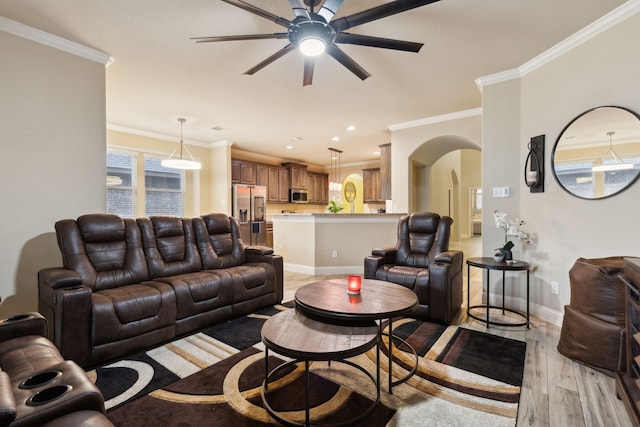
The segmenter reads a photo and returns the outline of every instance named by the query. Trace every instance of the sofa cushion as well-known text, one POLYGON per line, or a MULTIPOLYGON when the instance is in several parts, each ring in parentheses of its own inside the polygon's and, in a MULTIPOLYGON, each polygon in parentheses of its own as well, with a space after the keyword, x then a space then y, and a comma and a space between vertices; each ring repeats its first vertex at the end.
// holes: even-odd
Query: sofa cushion
POLYGON ((177 319, 182 319, 208 311, 211 311, 224 306, 231 305, 233 296, 233 284, 230 276, 215 270, 211 271, 202 271, 164 278, 158 278, 157 280, 168 284, 174 289, 176 297, 177 313, 177 319))
POLYGON ((174 291, 167 283, 148 281, 142 283, 96 292, 92 294, 93 318, 91 323, 92 329, 93 345, 97 345, 114 342, 175 324, 176 318, 176 300, 174 291))
POLYGON ((201 269, 201 262, 195 242, 193 228, 191 219, 183 219, 166 216, 153 216, 149 218, 138 218, 137 222, 140 228, 143 241, 144 250, 151 278, 166 277, 197 271, 201 269))
POLYGON ((148 280, 149 276, 142 246, 142 241, 139 228, 134 219, 124 219, 116 215, 106 214, 92 214, 82 216, 75 220, 66 220, 58 221, 55 226, 60 250, 62 255, 64 267, 81 275, 83 285, 91 287, 95 291, 112 288, 148 280))
POLYGON ((425 305, 429 305, 429 270, 423 268, 400 265, 385 264, 376 270, 376 279, 403 285, 416 293, 420 304, 425 305))
POLYGON ((196 237, 196 241, 199 252, 202 259, 202 268, 209 270, 238 266, 242 264, 246 261, 246 257, 243 244, 241 242, 239 224, 235 219, 224 214, 209 214, 193 220, 196 237))

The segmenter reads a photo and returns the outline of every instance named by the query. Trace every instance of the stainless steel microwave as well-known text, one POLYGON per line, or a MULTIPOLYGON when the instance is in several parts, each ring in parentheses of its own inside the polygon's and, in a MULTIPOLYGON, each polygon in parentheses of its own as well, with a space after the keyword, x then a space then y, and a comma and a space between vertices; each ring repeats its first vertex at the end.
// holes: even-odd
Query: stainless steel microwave
POLYGON ((307 198, 307 191, 303 190, 294 189, 290 189, 289 192, 289 199, 290 203, 307 203, 308 199, 307 198))

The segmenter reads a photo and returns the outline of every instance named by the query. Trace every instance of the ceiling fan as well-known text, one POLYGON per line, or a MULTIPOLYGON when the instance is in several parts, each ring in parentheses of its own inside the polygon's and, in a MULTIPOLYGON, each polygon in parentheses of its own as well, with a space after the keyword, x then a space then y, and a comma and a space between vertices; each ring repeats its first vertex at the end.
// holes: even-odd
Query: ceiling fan
POLYGON ((244 73, 251 75, 298 47, 305 57, 304 66, 303 87, 312 84, 316 56, 326 52, 362 80, 371 77, 369 73, 339 48, 337 43, 367 46, 413 52, 418 52, 424 44, 420 43, 349 33, 345 31, 353 27, 429 4, 440 0, 398 0, 333 20, 334 16, 345 0, 288 0, 295 16, 292 21, 273 14, 241 0, 222 0, 225 2, 272 21, 279 25, 286 27, 288 31, 269 34, 237 35, 233 36, 193 37, 197 43, 228 41, 272 39, 288 39, 290 43, 244 73))

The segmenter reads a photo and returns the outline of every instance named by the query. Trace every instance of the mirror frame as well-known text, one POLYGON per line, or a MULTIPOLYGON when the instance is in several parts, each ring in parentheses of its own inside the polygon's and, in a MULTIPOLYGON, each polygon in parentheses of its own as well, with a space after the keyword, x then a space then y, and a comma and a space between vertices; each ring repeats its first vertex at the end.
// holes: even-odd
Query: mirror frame
POLYGON ((605 195, 601 197, 584 197, 572 192, 563 185, 556 173, 555 162, 554 160, 557 147, 567 129, 571 127, 575 122, 584 116, 596 110, 607 108, 613 108, 625 111, 635 117, 638 121, 640 127, 640 115, 629 108, 612 105, 603 105, 586 110, 572 119, 560 132, 554 144, 550 159, 550 166, 555 180, 561 189, 573 196, 585 200, 602 200, 619 194, 623 192, 633 185, 637 181, 640 176, 640 170, 638 170, 634 178, 627 183, 624 187, 610 194, 605 195))

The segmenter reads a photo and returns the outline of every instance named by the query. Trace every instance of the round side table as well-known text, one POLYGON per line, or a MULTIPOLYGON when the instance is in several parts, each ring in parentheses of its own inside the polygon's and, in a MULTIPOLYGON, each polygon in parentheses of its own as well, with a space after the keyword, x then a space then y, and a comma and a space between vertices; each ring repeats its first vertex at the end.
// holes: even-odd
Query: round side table
POLYGON ((485 322, 488 329, 490 325, 501 326, 523 326, 530 327, 530 280, 529 278, 530 266, 527 262, 521 261, 508 261, 496 262, 492 257, 478 257, 467 259, 467 315, 479 321, 485 322), (505 307, 505 273, 508 271, 526 271, 526 313, 505 307), (470 266, 486 270, 487 294, 487 303, 483 305, 470 306, 470 266), (490 270, 502 271, 502 306, 495 306, 490 304, 490 270), (513 313, 525 319, 525 321, 517 323, 499 322, 490 319, 490 311, 492 308, 497 309, 501 309, 503 313, 508 312, 513 313), (481 318, 471 313, 471 309, 476 309, 479 308, 486 309, 486 318, 481 318))

